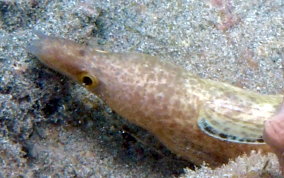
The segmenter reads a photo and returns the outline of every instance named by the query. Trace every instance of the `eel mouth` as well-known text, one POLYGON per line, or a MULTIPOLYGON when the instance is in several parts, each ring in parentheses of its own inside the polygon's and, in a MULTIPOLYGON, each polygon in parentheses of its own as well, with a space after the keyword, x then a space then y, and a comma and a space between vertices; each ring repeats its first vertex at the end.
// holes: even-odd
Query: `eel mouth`
POLYGON ((52 69, 58 72, 71 78, 76 81, 78 81, 78 77, 84 72, 86 72, 89 67, 91 61, 86 59, 89 57, 85 55, 87 54, 82 55, 82 49, 84 49, 84 46, 78 44, 70 40, 60 38, 52 37, 41 34, 37 36, 40 38, 30 42, 27 46, 27 51, 37 57, 43 64, 52 69))

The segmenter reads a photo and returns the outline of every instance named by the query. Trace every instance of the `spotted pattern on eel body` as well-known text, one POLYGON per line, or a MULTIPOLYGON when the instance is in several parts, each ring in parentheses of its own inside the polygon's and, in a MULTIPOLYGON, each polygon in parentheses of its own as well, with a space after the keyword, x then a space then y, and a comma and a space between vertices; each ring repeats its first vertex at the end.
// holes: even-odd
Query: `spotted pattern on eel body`
POLYGON ((213 168, 252 150, 270 151, 269 147, 263 143, 262 136, 264 122, 274 115, 282 101, 282 95, 263 95, 249 91, 227 84, 197 77, 180 67, 170 63, 164 62, 155 57, 144 54, 130 53, 113 53, 102 51, 78 44, 69 40, 47 36, 40 34, 39 39, 32 42, 28 47, 29 52, 38 57, 42 63, 76 81, 98 96, 121 116, 133 123, 147 130, 157 137, 167 148, 177 155, 198 165, 206 162, 213 168))

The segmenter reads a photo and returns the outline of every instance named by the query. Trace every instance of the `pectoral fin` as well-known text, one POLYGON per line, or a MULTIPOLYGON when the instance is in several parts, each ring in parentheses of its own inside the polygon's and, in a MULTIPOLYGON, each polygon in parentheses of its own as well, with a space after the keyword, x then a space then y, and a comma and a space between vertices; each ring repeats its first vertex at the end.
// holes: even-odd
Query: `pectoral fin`
POLYGON ((198 120, 198 125, 201 130, 207 134, 218 139, 226 141, 238 143, 253 144, 263 144, 264 142, 262 137, 264 126, 264 122, 262 118, 253 118, 254 116, 252 112, 247 110, 243 110, 240 108, 234 110, 231 105, 224 109, 224 104, 222 107, 207 105, 200 113, 198 120))

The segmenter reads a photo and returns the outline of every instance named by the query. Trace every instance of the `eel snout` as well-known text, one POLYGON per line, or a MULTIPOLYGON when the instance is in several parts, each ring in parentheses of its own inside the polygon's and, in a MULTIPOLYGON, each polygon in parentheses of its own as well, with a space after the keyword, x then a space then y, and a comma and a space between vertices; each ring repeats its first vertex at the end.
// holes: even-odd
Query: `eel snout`
POLYGON ((85 46, 78 44, 70 40, 59 38, 52 37, 41 34, 37 34, 39 39, 32 41, 27 47, 28 52, 36 56, 42 63, 51 68, 71 78, 76 81, 78 81, 78 76, 85 72, 89 65, 87 60, 89 60, 85 57, 87 52, 85 46))

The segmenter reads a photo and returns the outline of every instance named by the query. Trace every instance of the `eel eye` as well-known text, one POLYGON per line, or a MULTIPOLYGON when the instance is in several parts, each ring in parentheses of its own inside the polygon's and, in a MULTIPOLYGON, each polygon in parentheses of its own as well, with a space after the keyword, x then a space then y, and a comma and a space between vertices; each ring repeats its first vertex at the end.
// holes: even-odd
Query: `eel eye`
POLYGON ((91 88, 93 88, 97 86, 98 84, 98 79, 95 77, 85 73, 83 73, 82 75, 81 73, 80 80, 81 82, 83 86, 84 86, 90 89, 91 88))
POLYGON ((91 78, 87 76, 84 76, 82 79, 82 83, 87 86, 92 85, 93 82, 91 78))

